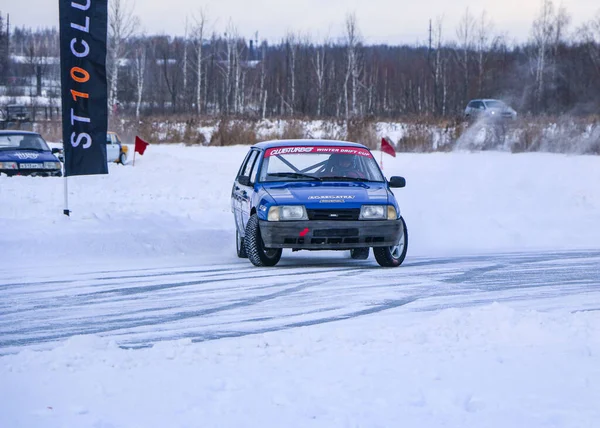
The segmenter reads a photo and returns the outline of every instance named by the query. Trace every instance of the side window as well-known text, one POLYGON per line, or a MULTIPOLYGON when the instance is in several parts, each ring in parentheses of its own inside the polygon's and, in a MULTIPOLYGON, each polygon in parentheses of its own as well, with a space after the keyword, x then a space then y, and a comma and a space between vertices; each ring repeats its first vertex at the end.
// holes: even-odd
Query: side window
POLYGON ((260 162, 261 152, 255 152, 258 154, 251 171, 250 176, 250 182, 252 183, 256 183, 257 179, 258 169, 260 162))
POLYGON ((252 154, 252 151, 249 151, 243 161, 238 172, 237 177, 239 177, 243 175, 243 172, 248 161, 248 160, 252 154))
POLYGON ((246 158, 242 167, 240 170, 239 176, 244 176, 249 177, 256 159, 258 156, 258 151, 254 150, 251 150, 246 158))
POLYGON ((484 103, 480 101, 479 103, 478 101, 478 104, 477 108, 479 109, 483 109, 481 110, 485 109, 485 105, 484 103))

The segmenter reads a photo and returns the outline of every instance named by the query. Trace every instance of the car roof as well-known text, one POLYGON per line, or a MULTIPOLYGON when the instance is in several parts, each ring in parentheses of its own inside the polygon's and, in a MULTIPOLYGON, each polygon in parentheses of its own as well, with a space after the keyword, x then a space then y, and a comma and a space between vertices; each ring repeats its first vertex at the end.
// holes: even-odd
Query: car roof
POLYGON ((26 136, 24 135, 42 136, 38 133, 29 131, 13 130, 0 130, 0 135, 21 135, 26 136))
POLYGON ((258 143, 252 146, 261 149, 265 149, 294 146, 315 146, 319 147, 323 146, 348 147, 362 148, 369 149, 362 144, 345 141, 337 140, 304 139, 288 139, 286 140, 274 140, 258 143))

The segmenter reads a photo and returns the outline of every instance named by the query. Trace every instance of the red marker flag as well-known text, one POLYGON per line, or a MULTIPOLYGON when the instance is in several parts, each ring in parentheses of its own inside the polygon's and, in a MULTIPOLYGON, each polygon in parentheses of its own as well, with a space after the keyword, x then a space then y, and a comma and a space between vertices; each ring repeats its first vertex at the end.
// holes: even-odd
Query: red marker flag
POLYGON ((149 145, 150 144, 146 142, 137 136, 136 135, 135 142, 135 152, 140 153, 138 154, 143 155, 149 145))
POLYGON ((394 157, 396 157, 396 153, 395 149, 392 145, 387 139, 388 138, 382 138, 381 145, 381 151, 394 157))

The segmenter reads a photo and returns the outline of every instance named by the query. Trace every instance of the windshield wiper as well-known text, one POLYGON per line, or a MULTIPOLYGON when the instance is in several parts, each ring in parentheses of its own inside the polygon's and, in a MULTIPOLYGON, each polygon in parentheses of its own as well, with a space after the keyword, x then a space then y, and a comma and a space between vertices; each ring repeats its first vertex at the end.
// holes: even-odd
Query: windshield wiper
POLYGON ((300 178, 310 179, 313 180, 322 181, 321 177, 317 177, 310 175, 301 173, 291 172, 283 172, 281 173, 269 173, 268 176, 279 177, 300 178))
POLYGON ((368 178, 354 177, 333 176, 326 176, 328 177, 323 177, 323 180, 330 181, 349 181, 368 182, 375 182, 374 180, 366 179, 368 178))

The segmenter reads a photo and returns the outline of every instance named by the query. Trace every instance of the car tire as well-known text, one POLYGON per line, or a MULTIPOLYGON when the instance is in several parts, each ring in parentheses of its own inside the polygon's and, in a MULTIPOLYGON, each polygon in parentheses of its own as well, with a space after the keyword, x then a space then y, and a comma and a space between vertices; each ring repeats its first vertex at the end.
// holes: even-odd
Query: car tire
POLYGON ((252 264, 259 267, 274 267, 279 261, 282 254, 282 249, 273 249, 265 248, 260 231, 258 216, 254 213, 248 221, 245 232, 244 244, 246 253, 252 264))
POLYGON ((244 238, 240 236, 239 232, 236 228, 236 248, 237 254, 239 258, 248 258, 246 251, 244 242, 244 238))
POLYGON ((408 235, 406 223, 402 217, 401 217, 403 232, 397 245, 392 247, 376 247, 373 249, 375 257, 379 265, 383 267, 398 267, 403 263, 407 253, 408 245, 408 235))
POLYGON ((366 248, 356 248, 351 250, 350 253, 352 259, 357 260, 366 260, 369 258, 370 252, 370 248, 368 247, 366 248))
POLYGON ((120 164, 125 165, 127 161, 127 154, 122 152, 119 156, 119 163, 122 163, 120 164))

